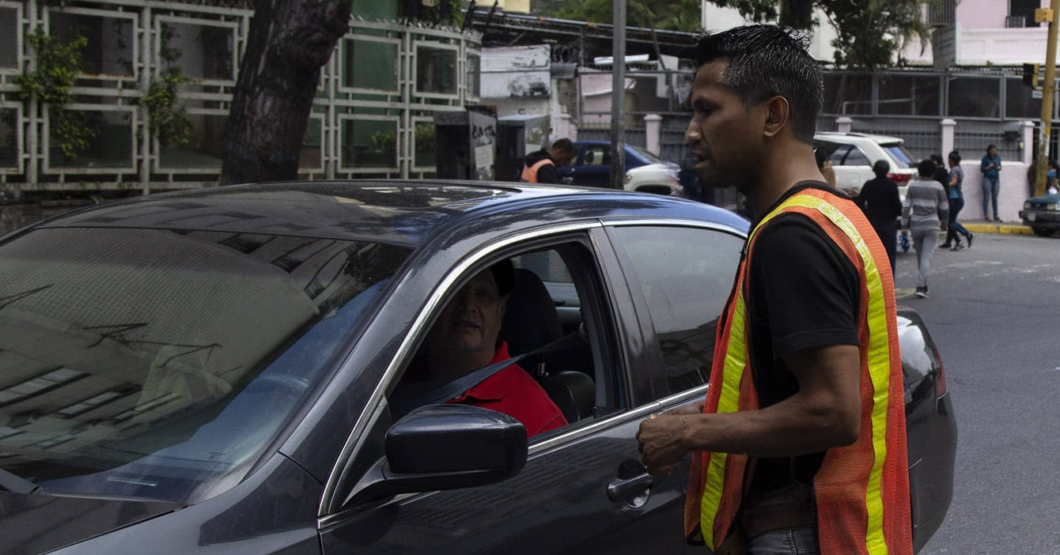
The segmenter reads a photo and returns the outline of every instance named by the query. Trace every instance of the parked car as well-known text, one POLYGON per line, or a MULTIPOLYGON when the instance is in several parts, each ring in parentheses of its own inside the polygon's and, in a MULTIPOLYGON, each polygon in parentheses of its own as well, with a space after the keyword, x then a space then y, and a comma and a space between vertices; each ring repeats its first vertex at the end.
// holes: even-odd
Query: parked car
POLYGON ((1024 225, 1031 227, 1036 235, 1044 237, 1051 237, 1060 227, 1060 193, 1031 198, 1025 201, 1023 208, 1019 213, 1019 217, 1023 220, 1024 225))
POLYGON ((877 160, 884 160, 890 163, 891 170, 888 176, 898 184, 900 197, 904 200, 909 181, 916 175, 918 160, 904 148, 904 141, 900 138, 859 133, 820 132, 815 135, 814 142, 815 149, 823 149, 830 157, 837 179, 836 188, 859 192, 865 182, 875 178, 872 167, 877 160))
MULTIPOLYGON (((574 185, 606 188, 610 187, 611 157, 611 143, 607 141, 574 141, 577 154, 571 164, 556 169, 562 183, 574 185)), ((625 170, 627 171, 644 166, 652 165, 667 166, 667 164, 654 155, 644 149, 627 143, 625 147, 625 170)))
MULTIPOLYGON (((681 535, 688 458, 667 477, 649 477, 641 465, 635 433, 652 413, 704 401, 716 328, 747 233, 748 222, 724 210, 677 198, 549 186, 367 181, 240 186, 146 197, 83 209, 0 238, 0 527, 6 554, 259 554, 431 553, 495 554, 691 552, 681 535), (530 439, 516 420, 487 410, 457 405, 421 407, 397 421, 389 401, 440 312, 470 277, 504 258, 513 262, 518 276, 501 332, 514 356, 562 338, 564 348, 519 361, 532 372, 571 424, 530 439)), ((899 315, 916 545, 922 547, 944 519, 952 494, 956 424, 939 353, 919 316, 904 309, 899 315)))
POLYGON ((624 189, 628 191, 656 194, 666 196, 674 196, 681 197, 685 194, 679 178, 680 167, 673 163, 655 163, 627 170, 625 180, 624 189))

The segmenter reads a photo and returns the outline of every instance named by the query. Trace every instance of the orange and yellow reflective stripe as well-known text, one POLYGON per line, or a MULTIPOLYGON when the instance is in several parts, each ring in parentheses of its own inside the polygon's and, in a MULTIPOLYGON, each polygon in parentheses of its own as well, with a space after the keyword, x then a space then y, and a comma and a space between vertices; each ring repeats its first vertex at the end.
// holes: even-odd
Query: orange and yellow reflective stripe
POLYGON ((778 214, 788 207, 801 207, 817 210, 831 221, 850 239, 862 260, 869 301, 866 316, 869 332, 869 340, 867 361, 873 388, 873 404, 871 415, 874 461, 870 472, 866 495, 867 522, 866 545, 868 553, 875 555, 886 555, 888 551, 883 529, 883 503, 882 480, 883 468, 887 454, 886 435, 890 382, 890 341, 888 330, 882 277, 869 249, 854 224, 838 209, 823 199, 809 195, 796 195, 783 203, 774 214, 778 214))
MULTIPOLYGON (((738 277, 733 302, 732 318, 729 323, 729 338, 723 370, 722 390, 716 413, 734 413, 739 410, 740 394, 740 386, 747 360, 746 331, 745 324, 746 310, 743 292, 744 277, 742 272, 738 277)), ((722 500, 728 453, 711 453, 701 503, 700 529, 705 539, 706 545, 713 549, 717 548, 714 542, 714 520, 722 500)))

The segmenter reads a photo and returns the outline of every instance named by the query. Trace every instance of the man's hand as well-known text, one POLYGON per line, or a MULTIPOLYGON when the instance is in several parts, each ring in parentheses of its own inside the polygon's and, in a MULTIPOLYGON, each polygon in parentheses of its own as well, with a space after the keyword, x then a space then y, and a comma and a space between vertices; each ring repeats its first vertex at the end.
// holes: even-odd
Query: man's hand
POLYGON ((693 404, 675 409, 643 421, 637 435, 642 461, 649 474, 659 476, 669 474, 673 465, 679 461, 689 450, 685 443, 686 432, 690 423, 690 416, 702 414, 702 408, 693 404))

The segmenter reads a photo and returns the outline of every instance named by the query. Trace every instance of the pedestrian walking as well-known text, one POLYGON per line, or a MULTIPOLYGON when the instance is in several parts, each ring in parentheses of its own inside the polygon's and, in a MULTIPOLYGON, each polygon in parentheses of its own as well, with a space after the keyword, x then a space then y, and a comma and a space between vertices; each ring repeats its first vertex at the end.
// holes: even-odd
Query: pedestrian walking
POLYGON ((999 223, 1002 222, 998 210, 998 201, 1000 186, 1000 182, 999 173, 1002 168, 1002 161, 995 145, 992 144, 987 147, 987 154, 982 158, 981 163, 980 170, 983 175, 982 181, 983 203, 983 219, 990 222, 989 209, 992 203, 994 217, 994 221, 999 223))
POLYGON ((720 318, 707 399, 703 407, 687 407, 643 420, 638 435, 643 462, 651 475, 665 474, 690 451, 693 459, 686 507, 685 534, 689 542, 704 543, 715 553, 745 552, 752 555, 810 553, 833 555, 885 551, 892 555, 911 555, 912 543, 903 388, 892 279, 885 250, 870 223, 854 202, 824 182, 812 146, 823 93, 821 69, 800 40, 777 26, 750 25, 703 37, 695 47, 696 71, 692 87, 693 116, 685 136, 695 147, 702 182, 734 185, 748 200, 756 214, 729 300, 720 318))
POLYGON ((967 241, 967 246, 971 247, 974 240, 974 234, 968 231, 957 219, 958 215, 963 208, 965 203, 962 189, 964 173, 960 165, 961 157, 958 151, 954 150, 948 154, 949 172, 949 186, 947 192, 949 207, 947 239, 939 248, 948 248, 955 251, 963 248, 960 236, 963 235, 967 241))
POLYGON ((864 184, 856 201, 863 211, 879 237, 887 253, 893 276, 896 268, 896 258, 898 227, 898 221, 902 214, 902 205, 897 184, 886 176, 890 170, 890 164, 885 160, 878 160, 873 166, 873 172, 876 177, 864 184))
POLYGON ((930 160, 935 164, 936 168, 935 172, 932 177, 932 179, 940 183, 943 187, 948 197, 950 179, 949 172, 945 163, 940 154, 936 153, 929 156, 930 160))
POLYGON ((1048 163, 1048 168, 1046 176, 1046 194, 1052 195, 1060 192, 1060 165, 1054 160, 1050 160, 1048 163))
POLYGON ((949 202, 943 186, 933 179, 936 167, 932 160, 923 160, 918 167, 918 176, 911 181, 906 193, 903 209, 903 224, 911 232, 914 248, 917 252, 918 276, 916 295, 919 299, 929 297, 928 282, 931 260, 936 244, 941 222, 948 222, 949 202))

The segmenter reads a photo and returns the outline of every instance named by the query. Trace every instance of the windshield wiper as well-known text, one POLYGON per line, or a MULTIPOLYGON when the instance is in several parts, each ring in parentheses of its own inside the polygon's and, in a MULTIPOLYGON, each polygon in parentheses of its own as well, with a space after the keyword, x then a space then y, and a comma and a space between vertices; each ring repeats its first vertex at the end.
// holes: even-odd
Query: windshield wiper
POLYGON ((0 468, 0 488, 14 493, 25 494, 44 493, 44 489, 34 483, 6 470, 0 468))

